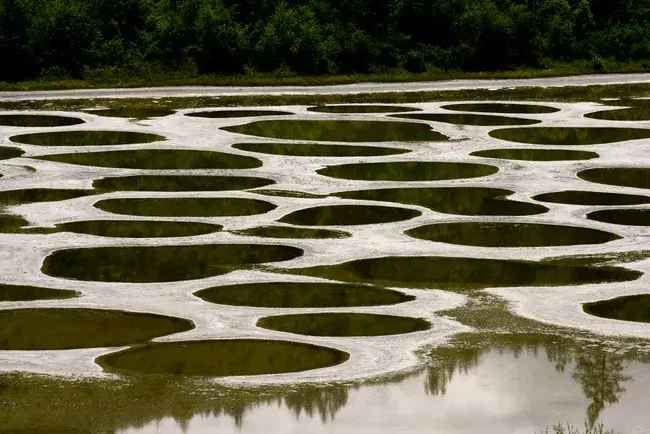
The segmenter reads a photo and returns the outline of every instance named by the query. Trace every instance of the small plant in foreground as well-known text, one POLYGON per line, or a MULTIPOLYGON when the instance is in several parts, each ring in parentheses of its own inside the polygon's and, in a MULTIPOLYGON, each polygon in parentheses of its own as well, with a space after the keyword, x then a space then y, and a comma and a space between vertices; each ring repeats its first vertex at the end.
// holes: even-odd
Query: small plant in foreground
POLYGON ((547 427, 545 431, 538 433, 541 434, 619 434, 612 430, 605 430, 602 423, 598 424, 591 428, 586 421, 584 431, 582 431, 575 427, 567 423, 565 426, 559 423, 553 426, 552 431, 547 427))

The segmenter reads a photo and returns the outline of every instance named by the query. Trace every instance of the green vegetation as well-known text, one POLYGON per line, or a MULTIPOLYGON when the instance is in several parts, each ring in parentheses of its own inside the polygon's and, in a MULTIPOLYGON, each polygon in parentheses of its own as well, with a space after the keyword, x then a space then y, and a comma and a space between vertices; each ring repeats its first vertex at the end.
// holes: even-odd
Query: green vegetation
POLYGON ((302 371, 332 366, 342 363, 349 358, 350 354, 330 348, 294 342, 274 340, 240 339, 195 341, 154 343, 132 348, 98 358, 97 362, 109 372, 136 374, 158 374, 208 376, 227 376, 273 374, 302 371))
POLYGON ((559 127, 531 127, 529 128, 514 128, 494 130, 489 133, 491 137, 504 140, 521 143, 548 145, 558 145, 571 146, 605 144, 626 141, 650 138, 650 129, 620 128, 599 128, 593 127, 581 128, 559 127))
POLYGON ((193 294, 210 303, 240 306, 249 306, 271 308, 299 308, 372 306, 391 305, 414 300, 415 297, 396 291, 370 286, 334 283, 294 282, 270 282, 266 283, 256 283, 222 286, 200 290, 193 294))
POLYGON ((533 215, 547 212, 548 208, 535 204, 508 200, 505 198, 515 192, 509 190, 479 187, 450 187, 448 188, 405 188, 370 190, 352 191, 333 194, 335 196, 351 199, 393 202, 426 207, 438 212, 449 214, 470 215, 533 215))
POLYGON ((567 190, 558 192, 547 193, 534 196, 533 199, 544 202, 569 204, 576 205, 637 205, 650 203, 650 197, 637 195, 586 191, 567 190))
POLYGON ((410 236, 421 239, 454 244, 489 247, 529 247, 593 244, 604 243, 621 238, 619 236, 606 232, 587 228, 566 226, 524 223, 458 222, 456 223, 442 223, 418 227, 405 232, 410 236))
POLYGON ((456 111, 479 112, 514 114, 544 114, 558 112, 561 109, 542 105, 503 103, 466 103, 464 104, 456 104, 444 105, 440 108, 456 111))
POLYGON ((555 425, 554 424, 552 433, 547 427, 545 431, 538 433, 541 434, 618 434, 612 430, 605 430, 604 425, 601 423, 591 428, 586 422, 584 430, 580 430, 580 429, 569 424, 565 425, 559 423, 555 425))
POLYGON ((78 292, 71 290, 64 290, 51 288, 13 285, 5 284, 0 284, 0 301, 4 302, 19 301, 45 300, 73 298, 79 296, 78 292))
POLYGON ((153 314, 137 313, 113 310, 70 308, 37 308, 33 309, 22 309, 0 310, 0 317, 2 324, 0 331, 0 350, 52 350, 101 347, 118 347, 147 341, 153 338, 187 331, 194 328, 194 324, 189 320, 153 314))
POLYGON ((164 141, 168 139, 158 135, 138 132, 116 131, 63 131, 59 132, 38 133, 18 135, 10 137, 10 140, 14 142, 40 146, 107 146, 127 144, 137 144, 164 141))
POLYGON ((385 105, 327 105, 323 106, 310 107, 306 110, 313 112, 344 114, 367 113, 390 113, 403 112, 420 111, 420 109, 408 107, 393 106, 385 105))
POLYGON ((318 170, 317 173, 326 176, 335 178, 370 181, 431 181, 482 177, 497 173, 499 169, 493 166, 479 164, 440 162, 387 162, 385 163, 364 163, 329 166, 318 170))
POLYGON ((281 218, 280 221, 285 223, 310 226, 364 225, 375 224, 399 221, 411 219, 420 216, 422 212, 411 209, 381 206, 345 205, 331 205, 303 209, 293 212, 281 218))
POLYGON ((0 116, 0 126, 21 127, 55 127, 76 125, 85 123, 84 121, 78 118, 50 115, 38 115, 16 114, 4 114, 0 116))
POLYGON ((594 159, 599 157, 598 153, 585 151, 563 150, 531 149, 494 149, 472 152, 470 155, 479 157, 518 160, 531 161, 561 161, 584 160, 594 159))
POLYGON ((486 126, 490 126, 511 125, 516 126, 529 125, 541 123, 541 120, 536 120, 513 117, 475 114, 469 114, 429 113, 418 113, 414 114, 409 114, 391 115, 391 117, 420 120, 435 122, 440 122, 461 125, 486 126))
POLYGON ((23 155, 25 152, 21 149, 12 147, 8 147, 0 146, 0 160, 10 159, 13 158, 17 158, 23 155))
POLYGON ((215 232, 221 230, 222 226, 205 223, 193 222, 160 221, 156 220, 150 221, 119 220, 99 220, 95 221, 79 221, 57 224, 57 227, 62 231, 74 232, 107 237, 142 238, 165 237, 181 237, 201 235, 215 232))
POLYGON ((350 234, 346 232, 333 230, 323 229, 304 228, 287 226, 265 226, 242 230, 232 231, 237 235, 272 238, 316 238, 320 239, 331 238, 345 238, 350 236, 350 234))
POLYGON ((610 168, 598 168, 585 170, 578 173, 578 177, 587 181, 603 184, 650 189, 650 168, 645 168, 614 167, 610 168))
POLYGON ((584 311, 589 314, 604 318, 615 319, 619 320, 650 323, 650 295, 646 294, 640 295, 624 296, 612 299, 583 304, 584 311))
POLYGON ((434 131, 428 126, 420 123, 340 120, 280 120, 278 121, 259 121, 247 124, 221 128, 224 130, 235 133, 264 137, 283 139, 321 141, 356 142, 421 141, 446 141, 448 137, 434 131))
POLYGON ((306 156, 332 157, 365 156, 380 156, 401 154, 411 152, 407 149, 391 148, 373 146, 331 145, 303 143, 239 143, 233 145, 233 148, 251 152, 279 155, 305 157, 306 156))
POLYGON ((39 156, 38 159, 63 163, 91 166, 156 170, 177 169, 244 169, 262 167, 262 162, 255 158, 221 152, 180 150, 146 149, 100 152, 61 154, 39 156))
POLYGON ((204 278, 228 273, 235 267, 269 262, 290 260, 302 255, 303 251, 294 247, 275 245, 252 244, 212 245, 201 245, 124 247, 111 247, 59 250, 46 257, 42 269, 44 273, 52 276, 94 281, 125 282, 143 283, 150 282, 166 282, 204 278))
POLYGON ((440 0, 433 2, 378 3, 367 0, 352 1, 330 0, 319 2, 242 2, 231 0, 92 0, 5 0, 0 11, 0 55, 11 68, 2 68, 0 80, 13 82, 41 78, 55 83, 61 78, 83 79, 90 83, 112 83, 116 84, 175 80, 179 83, 201 84, 200 74, 242 74, 254 77, 257 72, 280 76, 367 73, 380 73, 392 70, 442 76, 453 75, 455 71, 498 71, 516 68, 552 68, 556 62, 576 62, 571 70, 605 71, 610 63, 629 62, 629 68, 641 68, 649 57, 647 3, 594 0, 578 2, 495 0, 482 0, 478 3, 455 0, 440 0))
POLYGON ((0 205, 17 205, 29 203, 58 201, 72 199, 96 194, 96 192, 92 190, 60 189, 49 189, 33 188, 35 189, 15 190, 10 190, 0 191, 0 205))
POLYGON ((587 214, 587 218, 592 220, 620 225, 641 226, 650 226, 650 210, 644 209, 609 209, 605 210, 595 211, 587 214))
POLYGON ((93 182, 93 187, 103 191, 164 191, 168 192, 183 191, 211 191, 242 190, 266 186, 274 183, 275 181, 269 179, 253 177, 229 176, 180 175, 134 175, 136 176, 114 177, 104 178, 93 182))
POLYGON ((284 332, 314 336, 377 336, 410 333, 429 329, 431 325, 428 321, 422 319, 398 316, 356 313, 317 313, 313 314, 297 314, 270 316, 261 318, 257 323, 258 327, 284 332))
POLYGON ((230 118, 247 117, 270 116, 293 115, 293 113, 284 111, 274 110, 220 110, 216 111, 206 111, 186 113, 185 116, 204 118, 230 118))
POLYGON ((178 217, 222 217, 263 214, 278 207, 268 202, 252 199, 238 198, 127 198, 125 199, 109 199, 96 202, 95 207, 107 212, 126 215, 145 216, 178 217))
POLYGON ((638 279, 643 273, 618 267, 595 267, 567 265, 560 263, 551 263, 453 257, 382 257, 352 261, 340 264, 299 269, 284 270, 287 272, 355 283, 370 283, 390 287, 461 289, 510 286, 576 285, 590 283, 628 281, 638 279))
POLYGON ((106 109, 91 110, 87 113, 107 117, 112 117, 129 118, 138 120, 142 120, 151 118, 168 116, 176 112, 170 109, 153 107, 139 108, 135 108, 124 105, 126 106, 106 109))

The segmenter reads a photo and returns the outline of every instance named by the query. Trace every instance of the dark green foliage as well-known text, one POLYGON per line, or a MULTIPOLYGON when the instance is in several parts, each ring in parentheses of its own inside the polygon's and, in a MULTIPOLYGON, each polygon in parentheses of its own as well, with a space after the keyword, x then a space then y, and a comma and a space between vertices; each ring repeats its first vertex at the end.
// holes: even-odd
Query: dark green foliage
POLYGON ((604 59, 643 60, 650 57, 650 0, 626 1, 590 0, 406 0, 391 2, 375 0, 295 0, 273 1, 197 0, 3 0, 0 4, 0 56, 8 67, 0 69, 0 80, 17 81, 39 77, 72 77, 90 80, 115 79, 136 75, 146 79, 165 70, 169 75, 190 76, 200 73, 238 74, 256 72, 275 72, 280 76, 294 73, 307 74, 364 73, 394 68, 416 72, 443 70, 501 70, 519 66, 545 67, 556 61, 580 60, 601 72, 606 64, 604 59))

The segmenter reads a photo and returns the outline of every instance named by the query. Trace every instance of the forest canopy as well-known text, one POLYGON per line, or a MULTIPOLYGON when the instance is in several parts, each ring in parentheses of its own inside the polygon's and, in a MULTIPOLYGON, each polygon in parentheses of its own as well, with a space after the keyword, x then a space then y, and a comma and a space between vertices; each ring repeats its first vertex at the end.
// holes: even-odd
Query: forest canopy
POLYGON ((0 81, 21 81, 46 76, 86 77, 122 69, 136 72, 149 70, 211 74, 240 74, 286 70, 305 75, 368 73, 395 68, 413 72, 437 70, 489 71, 538 66, 549 60, 560 61, 584 60, 597 63, 604 58, 626 61, 650 60, 650 0, 195 0, 0 0, 0 81))

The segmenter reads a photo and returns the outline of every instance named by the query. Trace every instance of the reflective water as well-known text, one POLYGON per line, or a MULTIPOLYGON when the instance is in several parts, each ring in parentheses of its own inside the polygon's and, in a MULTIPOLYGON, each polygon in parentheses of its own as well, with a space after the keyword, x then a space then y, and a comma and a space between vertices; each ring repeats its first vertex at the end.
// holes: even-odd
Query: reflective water
MULTIPOLYGON (((627 106, 626 108, 610 109, 586 114, 585 117, 594 119, 614 121, 646 121, 650 120, 650 103, 646 100, 625 100, 616 101, 614 105, 627 106)), ((608 105, 613 104, 610 102, 605 103, 608 105)))
POLYGON ((307 108, 308 111, 326 113, 348 114, 361 113, 389 113, 404 112, 419 111, 420 109, 402 106, 382 105, 326 105, 324 106, 316 106, 307 108))
POLYGON ((157 237, 181 237, 201 235, 219 231, 223 226, 197 222, 148 221, 126 220, 96 220, 94 221, 79 221, 57 224, 58 228, 63 231, 81 233, 99 236, 110 237, 140 238, 157 237))
POLYGON ((400 431, 436 434, 513 433, 533 434, 562 420, 579 427, 602 420, 607 426, 621 433, 640 434, 650 430, 645 407, 650 378, 647 359, 630 352, 618 353, 603 345, 577 341, 559 336, 478 333, 456 336, 449 345, 428 353, 425 358, 430 367, 413 373, 363 384, 329 384, 257 389, 232 389, 189 379, 150 376, 121 381, 77 381, 9 374, 3 375, 0 399, 4 406, 0 422, 6 430, 77 431, 135 433, 177 432, 208 433, 265 433, 272 432, 369 434, 400 431))
POLYGON ((245 117, 268 116, 291 115, 294 113, 277 110, 217 110, 215 111, 205 111, 185 113, 185 116, 204 118, 230 118, 245 117))
POLYGON ((146 341, 156 337, 168 335, 193 329, 194 325, 190 320, 152 314, 99 309, 59 308, 40 308, 36 309, 18 309, 0 310, 0 350, 54 350, 58 349, 118 347, 146 341))
POLYGON ((258 200, 242 198, 145 198, 133 199, 109 199, 96 202, 94 206, 104 211, 117 214, 141 216, 184 217, 220 217, 263 214, 275 209, 277 205, 258 200))
POLYGON ((38 159, 63 163, 89 166, 159 170, 170 169, 244 169, 262 167, 262 162, 255 158, 239 155, 208 151, 170 150, 156 150, 144 149, 139 150, 81 153, 48 155, 37 157, 38 159))
POLYGON ((567 150, 526 149, 492 149, 488 150, 472 152, 470 155, 479 157, 518 160, 531 161, 559 161, 586 160, 598 158, 598 154, 594 152, 567 150))
POLYGON ((511 125, 529 125, 541 123, 542 121, 538 120, 513 117, 473 114, 426 113, 391 115, 391 117, 439 122, 461 125, 488 126, 511 125))
POLYGON ((605 210, 595 211, 587 214, 587 218, 593 220, 608 223, 633 226, 650 226, 650 210, 638 209, 609 209, 605 210))
POLYGON ((625 296, 607 300, 603 300, 591 303, 586 303, 583 305, 584 311, 592 315, 604 318, 626 321, 642 322, 646 323, 650 322, 650 294, 641 294, 639 295, 625 296))
POLYGON ((232 231, 238 235, 273 238, 319 238, 323 239, 328 238, 345 238, 351 236, 349 233, 341 231, 322 229, 305 228, 285 226, 265 226, 242 230, 232 231))
POLYGON ((407 220, 421 215, 421 211, 403 208, 380 206, 344 205, 333 205, 308 208, 296 211, 285 216, 280 220, 281 222, 299 225, 314 226, 360 225, 365 225, 407 220))
POLYGON ((367 314, 359 313, 318 313, 314 314, 296 314, 269 316, 260 318, 257 323, 258 327, 284 332, 314 336, 377 336, 410 333, 429 329, 431 324, 423 319, 388 315, 367 314))
POLYGON ((317 173, 329 177, 347 179, 380 181, 384 180, 399 181, 429 181, 481 177, 490 175, 498 172, 498 168, 493 166, 477 164, 437 162, 389 162, 385 163, 365 163, 330 166, 318 170, 317 173))
POLYGON ((439 141, 448 140, 447 136, 432 130, 429 126, 419 123, 340 120, 281 120, 277 121, 260 121, 238 126, 225 127, 221 129, 231 132, 255 136, 283 139, 321 141, 356 142, 425 141, 439 141))
POLYGON ((128 144, 137 144, 163 141, 168 140, 164 137, 158 135, 138 132, 118 131, 64 131, 60 132, 39 133, 18 135, 9 138, 13 142, 41 146, 104 146, 128 144))
POLYGON ((447 188, 406 188, 367 190, 343 192, 334 194, 339 197, 352 199, 381 201, 423 206, 438 212, 449 214, 470 215, 530 215, 543 213, 549 210, 545 207, 535 204, 509 200, 505 198, 514 193, 510 190, 478 187, 451 187, 447 188))
POLYGON ((269 282, 221 286, 201 290, 193 294, 210 303, 240 306, 249 306, 275 308, 343 307, 390 305, 415 300, 414 296, 387 289, 370 286, 333 283, 293 282, 269 282))
POLYGON ((443 105, 441 108, 449 110, 459 111, 478 112, 504 113, 507 114, 536 114, 553 113, 559 111, 560 109, 548 106, 540 105, 513 103, 463 103, 459 104, 453 104, 443 105))
POLYGON ((0 284, 0 301, 4 302, 21 301, 60 299, 73 298, 79 295, 77 291, 40 287, 0 284))
POLYGON ((550 127, 532 127, 528 128, 513 128, 494 130, 489 133, 490 137, 520 143, 547 145, 553 145, 574 146, 603 144, 643 139, 650 139, 650 129, 620 128, 598 128, 594 127, 584 128, 550 127))
POLYGON ((78 125, 85 122, 81 119, 73 117, 50 115, 18 114, 2 114, 0 117, 0 126, 21 127, 54 127, 78 125))
POLYGON ((599 244, 622 238, 614 234, 602 231, 580 227, 523 223, 469 222, 458 222, 456 223, 442 223, 418 227, 407 231, 407 235, 417 238, 433 241, 455 244, 490 247, 530 247, 562 245, 599 244))
POLYGON ((349 354, 332 348, 280 340, 229 339, 224 340, 153 343, 125 350, 98 358, 97 362, 107 370, 113 372, 137 374, 167 374, 197 376, 219 376, 252 375, 295 372, 326 367, 339 364, 349 359, 349 354))
POLYGON ((637 279, 642 273, 619 267, 599 267, 575 266, 570 264, 470 258, 454 257, 412 257, 396 256, 357 260, 329 266, 318 266, 307 268, 286 270, 292 273, 319 277, 346 282, 375 284, 392 287, 435 288, 456 288, 460 289, 511 286, 576 285, 586 283, 628 281, 637 279))
POLYGON ((604 184, 624 186, 640 188, 650 188, 650 168, 645 168, 614 167, 610 168, 600 168, 584 170, 578 173, 578 177, 587 181, 604 184))
POLYGON ((371 156, 394 155, 407 153, 411 150, 392 148, 348 145, 344 146, 338 145, 329 145, 302 143, 301 144, 291 143, 240 143, 232 145, 234 148, 250 152, 279 155, 296 156, 344 157, 353 156, 371 156))
POLYGON ((107 191, 209 191, 243 190, 265 186, 275 183, 275 181, 269 179, 253 177, 229 176, 178 175, 135 175, 137 176, 114 177, 104 178, 93 182, 93 187, 100 190, 107 191))
POLYGON ((46 257, 41 271, 51 276, 93 281, 128 282, 165 282, 196 279, 225 274, 235 268, 253 264, 290 260, 302 255, 304 251, 294 247, 278 245, 240 244, 227 245, 223 244, 200 245, 83 248, 56 251, 46 257))

